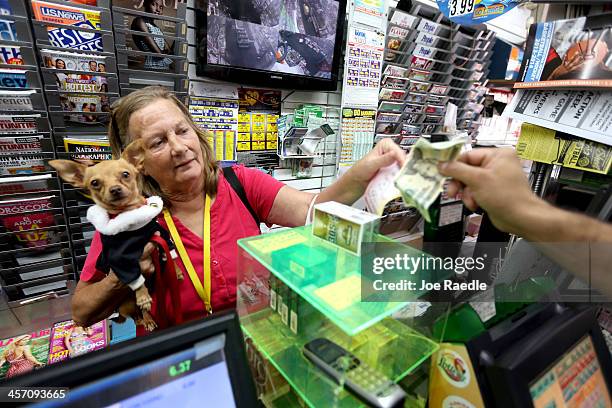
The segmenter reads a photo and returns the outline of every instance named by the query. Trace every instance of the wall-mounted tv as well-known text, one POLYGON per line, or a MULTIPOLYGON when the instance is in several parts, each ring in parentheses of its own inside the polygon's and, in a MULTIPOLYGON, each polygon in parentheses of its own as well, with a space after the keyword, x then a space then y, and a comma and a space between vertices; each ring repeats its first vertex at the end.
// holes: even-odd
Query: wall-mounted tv
POLYGON ((242 84, 262 85, 279 88, 294 89, 335 90, 337 85, 347 0, 200 0, 196 2, 197 50, 197 72, 199 76, 211 77, 242 84))

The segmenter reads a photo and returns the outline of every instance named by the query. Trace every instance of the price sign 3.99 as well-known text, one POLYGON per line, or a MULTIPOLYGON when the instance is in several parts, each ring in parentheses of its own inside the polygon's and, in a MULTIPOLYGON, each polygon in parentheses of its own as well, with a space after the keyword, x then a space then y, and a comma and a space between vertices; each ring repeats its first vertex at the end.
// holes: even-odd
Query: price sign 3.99
POLYGON ((437 0, 438 7, 442 13, 448 17, 455 23, 465 25, 473 25, 483 23, 499 16, 507 12, 525 0, 505 0, 501 1, 495 0, 437 0))

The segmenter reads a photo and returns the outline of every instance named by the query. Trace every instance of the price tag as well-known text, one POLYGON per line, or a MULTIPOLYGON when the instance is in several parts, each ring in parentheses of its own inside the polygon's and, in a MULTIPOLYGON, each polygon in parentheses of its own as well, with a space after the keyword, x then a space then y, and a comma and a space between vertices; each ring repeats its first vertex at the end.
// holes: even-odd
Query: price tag
POLYGON ((472 13, 474 9, 474 0, 449 0, 448 5, 449 13, 449 17, 459 16, 472 13))

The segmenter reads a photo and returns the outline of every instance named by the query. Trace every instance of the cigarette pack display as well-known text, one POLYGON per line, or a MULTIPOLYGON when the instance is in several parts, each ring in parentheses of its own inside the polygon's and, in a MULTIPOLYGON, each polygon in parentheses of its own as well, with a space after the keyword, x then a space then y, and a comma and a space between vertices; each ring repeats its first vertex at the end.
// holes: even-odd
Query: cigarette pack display
POLYGON ((430 71, 426 71, 417 69, 412 69, 408 72, 407 76, 409 79, 414 80, 423 81, 427 81, 431 78, 432 74, 430 71))
POLYGON ((76 161, 83 160, 96 163, 105 160, 109 160, 112 158, 109 140, 105 138, 79 138, 63 137, 63 143, 66 151, 71 159, 76 161))
POLYGON ((0 69, 0 87, 11 88, 18 88, 23 89, 28 87, 28 82, 26 74, 28 71, 22 70, 4 69, 0 69))
POLYGON ((72 52, 68 52, 45 49, 41 49, 40 52, 45 67, 50 69, 67 70, 104 73, 107 69, 106 56, 88 54, 80 54, 72 52))
POLYGON ((431 59, 416 56, 412 56, 410 59, 410 63, 409 64, 411 68, 419 69, 423 70, 427 70, 431 69, 435 62, 431 59))
POLYGON ((24 90, 22 91, 0 91, 0 110, 9 111, 19 111, 32 110, 34 109, 32 101, 31 96, 37 92, 34 90, 24 90))
POLYGON ((441 31, 440 28, 440 24, 431 21, 426 19, 421 19, 417 27, 417 30, 431 35, 435 35, 441 31))
POLYGON ((440 95, 429 95, 426 100, 427 103, 431 104, 444 105, 448 101, 448 97, 440 95))
POLYGON ((430 89, 429 90, 430 93, 436 95, 445 95, 448 91, 449 87, 448 85, 436 84, 432 84, 430 89))
POLYGON ((394 25, 390 24, 388 28, 388 32, 387 35, 389 38, 393 38, 401 40, 405 40, 411 36, 413 32, 408 29, 404 28, 394 25))
POLYGON ((0 155, 23 154, 33 154, 42 152, 42 143, 41 145, 42 136, 38 135, 31 135, 33 136, 9 137, 0 137, 0 155))
POLYGON ((409 80, 403 77, 385 76, 383 79, 381 86, 386 87, 384 88, 401 89, 405 89, 409 82, 409 80))
POLYGON ((410 104, 406 104, 404 109, 404 113, 419 113, 423 111, 424 107, 424 105, 416 104, 408 103, 410 104))
POLYGON ((380 216, 375 215, 343 204, 331 201, 315 205, 313 226, 312 231, 313 235, 324 240, 347 250, 357 255, 361 254, 361 244, 364 242, 370 242, 375 234, 380 216))
POLYGON ((390 21, 391 23, 401 27, 408 28, 413 28, 415 24, 419 19, 418 17, 402 12, 398 10, 395 10, 392 15, 390 21))
POLYGON ((403 126, 402 124, 401 134, 404 135, 413 135, 420 136, 421 134, 421 127, 419 126, 412 125, 408 124, 404 124, 403 126))
POLYGON ((24 61, 22 57, 21 50, 21 46, 5 45, 0 44, 0 64, 17 65, 24 65, 24 61))
POLYGON ((408 69, 398 66, 388 64, 383 72, 383 76, 403 77, 407 77, 406 76, 408 72, 408 69))
POLYGON ((400 125, 398 123, 394 122, 393 123, 389 122, 378 122, 376 123, 375 132, 378 134, 395 134, 400 125))
POLYGON ((410 80, 410 84, 409 89, 410 92, 428 92, 431 84, 427 82, 423 82, 414 80, 410 80))
POLYGON ((95 30, 100 30, 100 11, 96 10, 87 9, 66 5, 35 0, 31 0, 35 20, 45 23, 67 25, 76 27, 74 29, 62 28, 51 25, 47 25, 48 39, 51 45, 56 47, 77 49, 87 51, 96 51, 100 52, 104 51, 102 37, 100 33, 88 31, 78 30, 80 28, 95 30))
POLYGON ((400 102, 393 102, 381 101, 378 109, 379 111, 392 112, 402 112, 402 111, 404 104, 400 102))
POLYGON ((407 102, 412 103, 422 104, 425 103, 428 97, 428 94, 424 93, 412 93, 412 92, 407 95, 406 100, 407 102))
POLYGON ((377 116, 377 121, 386 122, 392 122, 394 123, 399 122, 400 118, 401 118, 401 114, 387 113, 379 112, 377 116))
POLYGON ((50 341, 50 329, 44 329, 38 331, 9 338, 0 341, 0 360, 3 364, 0 367, 0 379, 7 379, 19 376, 27 373, 46 365, 50 341))
POLYGON ((0 175, 8 175, 29 174, 46 171, 45 162, 45 157, 42 155, 30 155, 6 156, 2 155, 0 158, 0 175))
POLYGON ((48 358, 48 364, 53 364, 62 361, 97 350, 105 348, 108 343, 108 325, 106 320, 101 321, 93 325, 86 328, 77 325, 71 320, 59 322, 54 325, 51 331, 51 336, 49 353, 48 358))
POLYGON ((0 201, 0 224, 9 232, 14 233, 16 240, 16 245, 25 248, 41 250, 46 250, 46 247, 60 241, 61 237, 59 231, 49 230, 49 227, 57 226, 53 210, 53 196, 46 197, 22 198, 18 199, 4 200, 0 201))
POLYGON ((411 114, 407 114, 404 118, 404 123, 407 124, 414 124, 420 121, 421 119, 421 114, 417 113, 409 113, 411 114))
POLYGON ((404 99, 406 95, 406 91, 404 90, 399 90, 382 88, 380 92, 379 97, 381 99, 400 101, 404 100, 404 99))

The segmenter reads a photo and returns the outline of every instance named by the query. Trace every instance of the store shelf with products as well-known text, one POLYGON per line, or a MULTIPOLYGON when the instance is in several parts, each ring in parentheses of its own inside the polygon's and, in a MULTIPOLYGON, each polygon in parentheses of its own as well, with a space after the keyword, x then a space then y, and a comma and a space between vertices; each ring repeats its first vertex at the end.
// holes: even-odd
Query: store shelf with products
POLYGON ((459 107, 458 129, 467 131, 471 134, 478 126, 484 88, 480 86, 484 82, 495 35, 485 29, 461 27, 451 23, 437 10, 420 3, 415 3, 409 11, 390 8, 382 79, 381 84, 375 141, 390 137, 407 149, 419 135, 441 132, 447 102, 453 103, 459 107))
POLYGON ((157 85, 165 87, 174 92, 179 99, 186 103, 188 90, 187 32, 186 15, 186 3, 178 1, 167 7, 162 7, 159 13, 151 9, 151 5, 133 0, 113 0, 112 6, 113 25, 118 68, 122 96, 127 95, 137 89, 152 85, 157 85))
MULTIPOLYGON (((313 236, 310 227, 301 227, 246 239, 239 241, 238 309, 244 333, 309 406, 360 406, 362 403, 331 380, 303 355, 304 346, 316 339, 329 339, 352 353, 365 364, 394 382, 399 381, 429 358, 438 349, 437 342, 391 316, 408 306, 408 298, 392 301, 379 298, 361 299, 360 258, 346 250, 313 236)), ((380 235, 375 237, 375 241, 381 243, 377 253, 383 255, 401 245, 380 235)), ((406 279, 416 282, 424 276, 419 272, 406 279)), ((427 256, 419 251, 401 246, 415 255, 427 256)), ((428 292, 416 290, 414 300, 428 292)))
POLYGON ((8 321, 19 322, 23 320, 15 316, 15 310, 44 298, 60 296, 66 292, 69 284, 75 277, 59 180, 47 161, 55 157, 55 145, 52 137, 50 120, 44 95, 45 84, 41 75, 32 35, 32 24, 28 12, 29 3, 16 2, 4 10, 3 21, 11 29, 2 35, 10 35, 10 40, 3 40, 2 51, 2 89, 2 105, 0 109, 2 136, 0 140, 0 283, 8 321))

